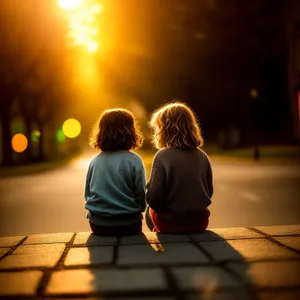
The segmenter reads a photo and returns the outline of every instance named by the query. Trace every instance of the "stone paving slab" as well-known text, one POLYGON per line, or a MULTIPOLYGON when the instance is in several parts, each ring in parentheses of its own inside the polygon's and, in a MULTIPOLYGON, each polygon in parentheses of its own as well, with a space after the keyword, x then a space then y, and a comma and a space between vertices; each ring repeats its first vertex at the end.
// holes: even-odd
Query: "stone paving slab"
POLYGON ((181 289, 186 290, 194 290, 207 291, 212 292, 210 291, 220 288, 224 288, 237 287, 241 284, 235 280, 232 275, 222 269, 218 267, 211 267, 184 267, 172 268, 172 272, 176 278, 179 285, 181 289), (213 283, 213 286, 210 285, 213 283))
POLYGON ((98 236, 90 232, 79 232, 81 233, 77 233, 77 234, 74 241, 74 245, 94 246, 107 245, 116 245, 117 243, 117 237, 113 236, 98 236))
MULTIPOLYGON (((119 297, 115 298, 115 297, 110 298, 112 297, 106 298, 101 298, 101 300, 105 299, 114 300, 175 300, 175 298, 173 297, 160 297, 152 296, 148 297, 150 296, 147 296, 143 297, 119 297)), ((98 300, 100 300, 99 298, 98 300)))
POLYGON ((9 295, 34 295, 39 282, 41 280, 43 273, 40 271, 27 271, 25 272, 18 272, 0 273, 0 295, 8 296, 9 295))
POLYGON ((0 238, 0 295, 0 299, 30 299, 34 300, 47 299, 73 299, 106 300, 158 299, 191 300, 195 299, 214 300, 275 300, 298 300, 300 288, 300 266, 299 235, 296 226, 279 226, 277 232, 268 227, 266 231, 273 235, 262 234, 247 228, 235 228, 213 229, 204 233, 190 235, 186 234, 174 235, 151 233, 125 237, 99 237, 89 232, 37 235, 20 237, 0 238))
POLYGON ((156 244, 142 245, 128 245, 119 247, 118 259, 117 263, 122 266, 127 265, 142 265, 165 264, 169 264, 200 263, 208 263, 208 258, 196 248, 193 244, 187 243, 166 243, 161 246, 156 244))
MULTIPOLYGON (((215 291, 213 287, 211 288, 205 292, 200 294, 200 293, 192 295, 188 295, 185 299, 186 300, 251 300, 252 298, 245 290, 241 290, 237 289, 238 290, 222 291, 215 291)), ((269 300, 272 299, 271 297, 269 300)))
POLYGON ((243 278, 244 281, 249 284, 265 288, 268 287, 300 287, 300 261, 276 261, 272 262, 258 262, 249 264, 231 263, 228 264, 228 268, 229 268, 243 278))
POLYGON ((192 234, 191 236, 193 240, 197 242, 204 241, 225 240, 235 239, 239 239, 258 238, 263 237, 262 235, 249 229, 241 227, 237 227, 233 228, 225 228, 211 229, 202 233, 196 234, 192 234))
POLYGON ((55 298, 48 296, 50 297, 43 298, 43 300, 54 300, 52 299, 59 300, 67 300, 65 299, 72 300, 76 300, 80 299, 89 300, 174 300, 178 299, 173 297, 147 296, 139 297, 133 296, 135 297, 123 295, 125 296, 112 297, 112 296, 105 297, 107 296, 91 297, 77 298, 79 297, 73 298, 68 297, 66 298, 55 297, 55 298))
POLYGON ((175 243, 182 242, 187 242, 191 241, 191 238, 187 235, 181 234, 175 235, 177 234, 163 234, 152 232, 145 232, 143 233, 138 235, 124 236, 120 238, 120 245, 142 244, 151 244, 168 243, 177 242, 175 243))
POLYGON ((251 239, 247 240, 231 240, 225 241, 203 242, 199 243, 207 252, 211 254, 216 261, 233 260, 259 260, 276 259, 280 259, 299 258, 299 254, 295 253, 288 249, 286 249, 277 245, 276 244, 264 239, 251 239))
POLYGON ((300 289, 296 290, 279 290, 267 291, 259 292, 258 296, 258 300, 299 300, 300 298, 300 289))
POLYGON ((43 245, 28 245, 20 246, 10 255, 6 257, 0 261, 0 269, 20 268, 33 267, 54 267, 62 255, 65 248, 65 244, 45 244, 43 245))
POLYGON ((96 292, 126 292, 149 290, 153 289, 158 290, 167 290, 167 285, 162 270, 158 269, 119 270, 114 269, 106 269, 102 270, 76 270, 58 271, 53 273, 46 291, 46 294, 84 294, 96 292))
POLYGON ((113 257, 113 247, 111 246, 106 246, 98 247, 100 246, 96 246, 94 247, 76 248, 70 249, 65 260, 65 265, 68 266, 84 265, 88 265, 107 264, 112 263, 113 257))
POLYGON ((275 240, 279 242, 284 245, 294 249, 298 251, 300 251, 300 236, 287 236, 283 237, 273 237, 274 239, 275 240))
POLYGON ((257 229, 269 235, 273 236, 277 236, 296 235, 300 235, 300 225, 289 225, 285 226, 268 226, 254 227, 257 229))
POLYGON ((2 258, 10 249, 11 248, 0 248, 0 258, 2 258))
POLYGON ((0 237, 0 247, 12 247, 18 244, 21 240, 25 238, 25 236, 17 236, 13 237, 0 237))
POLYGON ((39 244, 58 243, 68 243, 71 239, 73 235, 73 234, 71 231, 70 233, 66 233, 50 234, 38 234, 29 236, 24 242, 23 244, 26 245, 35 244, 39 244))

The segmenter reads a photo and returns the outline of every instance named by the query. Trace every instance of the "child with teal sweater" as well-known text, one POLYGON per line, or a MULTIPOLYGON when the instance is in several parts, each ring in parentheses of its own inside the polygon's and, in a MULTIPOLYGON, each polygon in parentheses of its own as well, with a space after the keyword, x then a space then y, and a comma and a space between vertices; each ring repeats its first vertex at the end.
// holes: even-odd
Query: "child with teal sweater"
POLYGON ((139 155, 131 151, 142 145, 143 139, 133 115, 129 111, 122 109, 112 109, 104 112, 100 118, 91 139, 91 146, 102 151, 90 162, 86 177, 85 192, 85 207, 88 211, 87 217, 93 232, 100 235, 122 235, 139 233, 142 229, 142 213, 145 209, 145 189, 146 183, 145 168, 142 160, 139 155))

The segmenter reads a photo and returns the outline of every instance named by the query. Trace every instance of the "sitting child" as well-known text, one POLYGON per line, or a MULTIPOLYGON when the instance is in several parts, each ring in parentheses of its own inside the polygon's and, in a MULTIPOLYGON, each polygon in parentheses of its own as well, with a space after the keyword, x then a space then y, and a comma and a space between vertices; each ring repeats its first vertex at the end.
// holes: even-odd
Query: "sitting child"
POLYGON ((91 229, 95 234, 104 235, 122 235, 140 233, 142 228, 142 213, 145 209, 145 189, 146 181, 144 164, 140 156, 130 150, 136 149, 141 146, 143 140, 134 117, 129 111, 122 109, 112 109, 104 112, 95 127, 90 144, 94 148, 102 150, 90 163, 86 177, 85 194, 86 203, 85 207, 88 211, 87 217, 89 221, 91 229))
POLYGON ((203 231, 207 228, 210 212, 207 207, 211 204, 211 198, 213 194, 213 187, 212 170, 209 158, 200 148, 203 144, 203 140, 200 129, 195 116, 191 109, 186 104, 179 102, 164 105, 153 114, 150 122, 151 126, 154 130, 154 142, 157 149, 159 149, 154 158, 149 182, 147 183, 146 200, 149 205, 146 214, 146 221, 148 226, 152 231, 166 233, 195 232, 203 231))

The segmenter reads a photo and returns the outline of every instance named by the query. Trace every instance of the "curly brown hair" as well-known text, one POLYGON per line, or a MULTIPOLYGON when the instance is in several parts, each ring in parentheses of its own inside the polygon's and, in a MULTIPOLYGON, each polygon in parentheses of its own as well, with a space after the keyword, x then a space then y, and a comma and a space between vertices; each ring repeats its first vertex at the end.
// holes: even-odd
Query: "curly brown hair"
POLYGON ((153 113, 150 122, 150 126, 154 129, 153 142, 157 149, 173 147, 173 148, 190 149, 200 148, 204 143, 200 127, 197 122, 195 115, 191 109, 188 105, 182 102, 176 101, 177 102, 170 103, 163 106, 153 113))
POLYGON ((143 140, 143 136, 140 131, 137 121, 134 116, 130 111, 120 108, 116 109, 110 109, 103 112, 98 121, 95 125, 90 138, 90 146, 97 149, 104 151, 133 150, 138 148, 142 146, 143 140))

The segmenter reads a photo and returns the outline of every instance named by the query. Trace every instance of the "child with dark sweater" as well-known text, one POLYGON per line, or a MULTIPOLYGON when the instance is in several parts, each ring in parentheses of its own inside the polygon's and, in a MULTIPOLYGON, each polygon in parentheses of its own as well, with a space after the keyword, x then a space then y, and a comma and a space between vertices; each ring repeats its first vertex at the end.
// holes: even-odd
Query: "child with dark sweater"
POLYGON ((97 123, 91 139, 91 146, 102 151, 90 162, 86 177, 85 192, 85 207, 88 211, 87 217, 93 232, 100 235, 123 235, 140 233, 142 229, 142 213, 145 209, 146 205, 145 200, 145 193, 146 181, 144 164, 140 156, 131 151, 141 146, 143 139, 138 127, 135 119, 131 112, 123 109, 112 109, 104 112, 97 123))
POLYGON ((153 137, 156 148, 159 149, 154 158, 149 182, 147 183, 146 200, 149 205, 146 214, 146 221, 148 226, 152 231, 166 233, 195 232, 204 231, 208 225, 210 213, 208 207, 211 203, 211 198, 213 194, 213 181, 211 164, 207 154, 199 148, 203 145, 203 140, 200 129, 195 116, 191 109, 185 103, 177 102, 163 106, 153 114, 150 123, 154 130, 154 135, 153 137))

